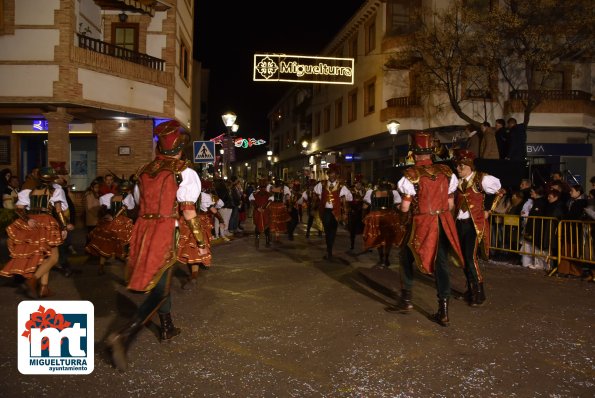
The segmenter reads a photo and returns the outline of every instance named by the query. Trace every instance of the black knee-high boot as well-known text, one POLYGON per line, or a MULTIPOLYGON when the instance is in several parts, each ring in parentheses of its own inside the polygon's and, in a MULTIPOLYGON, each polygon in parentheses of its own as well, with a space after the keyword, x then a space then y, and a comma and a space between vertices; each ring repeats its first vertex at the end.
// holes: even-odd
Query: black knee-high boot
POLYGON ((165 313, 163 314, 159 313, 159 316, 161 325, 160 336, 160 340, 163 341, 169 340, 174 337, 181 333, 181 329, 174 326, 171 316, 171 313, 165 313))

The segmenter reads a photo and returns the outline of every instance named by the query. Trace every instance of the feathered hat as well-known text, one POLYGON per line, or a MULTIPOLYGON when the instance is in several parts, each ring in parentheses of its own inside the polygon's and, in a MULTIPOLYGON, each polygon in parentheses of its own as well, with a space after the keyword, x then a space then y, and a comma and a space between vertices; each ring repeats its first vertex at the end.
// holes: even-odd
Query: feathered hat
POLYGON ((159 124, 155 128, 154 133, 158 140, 158 148, 160 153, 167 156, 171 156, 176 155, 187 145, 190 140, 190 136, 183 128, 180 123, 174 120, 170 120, 159 124))

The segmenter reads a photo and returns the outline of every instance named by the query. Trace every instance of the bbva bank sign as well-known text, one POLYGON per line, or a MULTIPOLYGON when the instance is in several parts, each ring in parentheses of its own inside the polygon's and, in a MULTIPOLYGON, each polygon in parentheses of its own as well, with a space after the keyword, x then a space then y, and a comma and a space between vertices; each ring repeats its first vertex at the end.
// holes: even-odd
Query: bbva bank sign
POLYGON ((323 57, 313 56, 303 56, 280 54, 254 54, 253 81, 278 81, 306 83, 347 84, 353 84, 354 80, 354 58, 348 58, 323 57))

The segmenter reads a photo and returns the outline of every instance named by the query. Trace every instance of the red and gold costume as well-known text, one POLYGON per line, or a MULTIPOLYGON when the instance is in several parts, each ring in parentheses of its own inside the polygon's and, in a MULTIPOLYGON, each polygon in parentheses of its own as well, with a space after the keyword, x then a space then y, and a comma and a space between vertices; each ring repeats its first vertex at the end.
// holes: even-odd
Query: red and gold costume
POLYGON ((270 221, 270 209, 269 207, 272 203, 272 194, 266 190, 266 182, 261 182, 257 191, 252 193, 251 201, 254 207, 253 216, 253 220, 256 232, 261 233, 269 229, 270 221))
POLYGON ((271 233, 287 233, 287 224, 291 219, 285 203, 285 197, 286 193, 283 185, 272 187, 270 193, 274 197, 274 201, 269 205, 270 215, 270 226, 269 228, 271 233))
POLYGON ((394 206, 402 201, 397 191, 387 188, 383 189, 371 190, 366 193, 364 201, 371 211, 364 217, 364 228, 363 237, 365 249, 383 247, 390 249, 393 245, 397 246, 401 244, 398 233, 400 222, 394 206))
POLYGON ((416 264, 422 273, 434 274, 434 263, 438 247, 439 230, 438 221, 440 222, 454 252, 462 265, 462 255, 454 221, 448 205, 448 199, 454 196, 448 192, 450 180, 453 173, 448 166, 441 164, 432 164, 431 159, 423 162, 416 162, 416 165, 405 170, 404 176, 415 188, 416 196, 404 193, 402 201, 412 201, 413 211, 413 223, 408 245, 414 255, 416 264))
POLYGON ((199 246, 192 232, 182 217, 178 220, 179 226, 178 253, 178 261, 185 264, 201 264, 205 267, 210 267, 212 258, 211 251, 211 245, 214 213, 212 210, 215 204, 211 195, 207 191, 212 188, 212 181, 202 181, 203 191, 200 195, 197 215, 200 228, 202 232, 204 247, 199 246))
POLYGON ((63 241, 61 233, 62 227, 59 223, 54 206, 61 205, 64 212, 67 208, 66 199, 62 190, 58 185, 49 183, 40 185, 32 190, 26 189, 20 192, 17 206, 27 208, 22 210, 26 213, 26 217, 18 218, 6 228, 8 239, 8 248, 11 258, 0 273, 1 276, 9 277, 16 274, 31 278, 44 259, 49 256, 52 248, 61 245, 63 241), (26 218, 33 219, 37 222, 37 227, 31 228, 28 224, 26 218))
POLYGON ((131 238, 133 227, 132 219, 127 216, 126 211, 133 209, 135 205, 132 196, 125 189, 118 194, 114 195, 110 193, 104 195, 109 197, 109 208, 105 210, 111 217, 103 218, 93 230, 89 233, 89 242, 84 249, 92 255, 106 257, 108 258, 114 256, 122 260, 126 259, 127 253, 127 248, 131 238))

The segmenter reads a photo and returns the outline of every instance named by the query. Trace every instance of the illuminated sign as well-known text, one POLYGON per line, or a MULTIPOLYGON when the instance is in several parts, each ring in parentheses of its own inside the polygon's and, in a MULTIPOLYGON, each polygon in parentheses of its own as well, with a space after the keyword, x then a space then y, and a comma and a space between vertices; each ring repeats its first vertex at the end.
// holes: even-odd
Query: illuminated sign
MULTIPOLYGON (((243 148, 248 148, 254 146, 262 145, 266 143, 266 141, 262 139, 248 138, 237 137, 233 139, 234 147, 243 148)), ((225 137, 225 133, 220 135, 209 140, 218 145, 222 145, 223 141, 225 137)))
POLYGON ((48 131, 48 121, 44 119, 45 120, 33 120, 32 127, 34 131, 48 131))
POLYGON ((311 56, 300 56, 280 54, 254 54, 253 81, 279 81, 309 83, 346 84, 353 84, 354 80, 354 58, 348 58, 323 57, 311 56))

